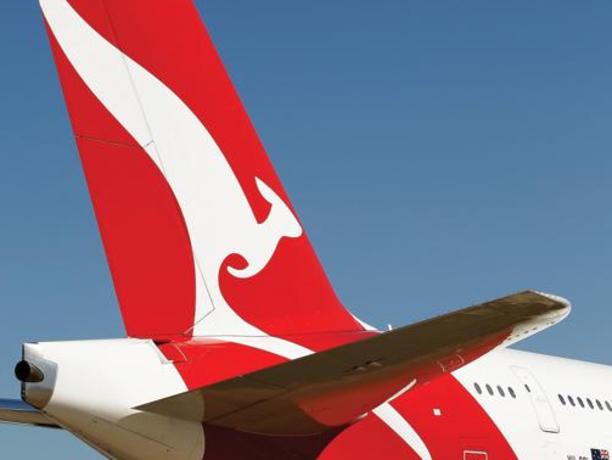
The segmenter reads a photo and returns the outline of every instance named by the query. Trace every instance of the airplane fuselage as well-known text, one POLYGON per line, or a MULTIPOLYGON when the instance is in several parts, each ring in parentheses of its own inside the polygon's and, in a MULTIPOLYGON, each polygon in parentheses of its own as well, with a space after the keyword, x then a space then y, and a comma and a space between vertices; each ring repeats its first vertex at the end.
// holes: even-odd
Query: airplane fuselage
POLYGON ((133 409, 144 402, 185 391, 185 379, 197 386, 208 379, 223 379, 224 373, 234 374, 253 365, 256 356, 250 348, 214 340, 199 340, 181 346, 183 351, 147 340, 129 339, 25 344, 24 358, 48 374, 45 382, 24 383, 24 399, 42 408, 46 416, 111 458, 134 459, 221 460, 225 458, 248 458, 281 460, 285 458, 333 460, 345 459, 463 459, 467 460, 556 459, 605 459, 610 449, 612 418, 612 367, 510 349, 498 349, 471 363, 425 382, 406 376, 412 383, 397 395, 349 425, 332 428, 325 432, 303 436, 264 436, 200 421, 200 411, 205 414, 208 407, 191 407, 193 418, 179 413, 187 403, 177 404, 179 418, 133 409))

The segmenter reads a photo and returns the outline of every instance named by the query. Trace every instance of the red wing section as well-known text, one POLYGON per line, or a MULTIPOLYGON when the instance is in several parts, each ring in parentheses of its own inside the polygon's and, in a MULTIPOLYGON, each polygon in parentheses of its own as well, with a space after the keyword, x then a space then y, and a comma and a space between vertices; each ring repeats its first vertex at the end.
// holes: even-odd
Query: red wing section
POLYGON ((254 433, 277 435, 296 435, 317 433, 348 424, 409 388, 428 382, 440 375, 449 373, 474 360, 496 347, 514 342, 556 323, 568 314, 569 304, 563 299, 530 291, 526 291, 392 331, 370 338, 217 383, 192 391, 141 406, 139 409, 191 420, 200 420, 208 424, 254 433))
POLYGON ((332 289, 191 0, 40 0, 83 165, 128 334, 137 337, 224 335, 241 336, 281 335, 327 331, 354 331, 363 329, 338 301, 332 289))
POLYGON ((391 405, 421 437, 429 456, 419 455, 411 449, 409 443, 404 441, 374 414, 370 414, 363 420, 340 433, 326 448, 318 458, 320 460, 333 460, 349 458, 353 460, 366 460, 374 458, 389 460, 413 460, 425 458, 440 459, 467 459, 469 452, 488 452, 488 458, 512 460, 517 458, 508 442, 492 420, 479 404, 451 375, 445 375, 398 398, 391 405), (432 413, 432 406, 439 410, 442 416, 437 416, 432 413))

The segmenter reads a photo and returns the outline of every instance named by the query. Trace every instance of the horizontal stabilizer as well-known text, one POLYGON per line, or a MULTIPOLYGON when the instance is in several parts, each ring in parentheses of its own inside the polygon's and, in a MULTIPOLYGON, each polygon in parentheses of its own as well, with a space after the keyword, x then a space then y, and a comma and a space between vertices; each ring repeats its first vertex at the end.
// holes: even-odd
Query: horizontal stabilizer
POLYGON ((49 428, 62 428, 39 411, 26 403, 20 400, 0 399, 0 423, 9 423, 26 425, 30 425, 49 428))
POLYGON ((451 372, 496 348, 515 342, 557 323, 569 313, 570 305, 565 299, 532 291, 525 291, 381 334, 361 341, 311 355, 272 367, 140 406, 137 409, 254 433, 282 435, 294 435, 314 433, 350 423, 366 413, 410 388, 424 383, 443 373, 451 372))

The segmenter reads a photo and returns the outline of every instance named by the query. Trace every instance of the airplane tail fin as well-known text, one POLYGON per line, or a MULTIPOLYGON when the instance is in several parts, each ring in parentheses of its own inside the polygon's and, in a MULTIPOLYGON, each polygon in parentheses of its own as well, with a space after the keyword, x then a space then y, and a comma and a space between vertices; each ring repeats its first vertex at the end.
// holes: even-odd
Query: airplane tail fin
POLYGON ((80 155, 128 336, 152 338, 212 335, 277 336, 318 332, 363 330, 361 324, 340 304, 294 211, 191 0, 40 0, 80 155))

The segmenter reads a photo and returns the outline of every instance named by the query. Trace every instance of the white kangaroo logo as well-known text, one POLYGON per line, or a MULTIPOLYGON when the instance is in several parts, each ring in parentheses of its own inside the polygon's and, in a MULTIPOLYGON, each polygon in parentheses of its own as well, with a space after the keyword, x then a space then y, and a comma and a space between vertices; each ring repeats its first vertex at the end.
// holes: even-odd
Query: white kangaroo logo
POLYGON ((206 128, 184 102, 157 78, 110 43, 83 20, 65 0, 41 0, 44 14, 60 46, 79 75, 100 101, 143 148, 163 173, 176 197, 186 222, 196 262, 196 311, 193 330, 194 336, 231 336, 225 338, 275 353, 291 359, 311 353, 306 348, 268 335, 242 319, 226 302, 219 287, 219 272, 224 261, 230 254, 240 254, 248 263, 243 269, 229 267, 228 271, 235 277, 252 277, 263 269, 272 258, 282 237, 296 238, 302 235, 302 228, 293 213, 282 199, 259 178, 254 178, 259 192, 271 205, 271 210, 265 222, 258 223, 240 184, 224 155, 206 128))

